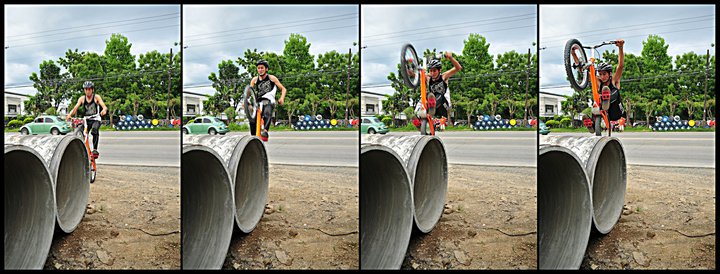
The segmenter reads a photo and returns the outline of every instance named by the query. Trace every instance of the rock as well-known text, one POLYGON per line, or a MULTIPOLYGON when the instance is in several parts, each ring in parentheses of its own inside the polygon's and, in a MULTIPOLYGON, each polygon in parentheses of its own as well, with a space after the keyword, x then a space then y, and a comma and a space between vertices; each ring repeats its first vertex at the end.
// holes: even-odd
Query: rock
POLYGON ((414 262, 413 262, 411 266, 412 269, 418 269, 420 266, 418 263, 414 262))
POLYGON ((94 209, 87 209, 86 212, 86 214, 90 215, 96 212, 96 210, 94 209))
POLYGON ((625 215, 629 215, 633 213, 633 211, 629 210, 623 210, 622 214, 625 215))
POLYGON ((642 252, 633 252, 633 257, 635 261, 636 262, 640 265, 644 266, 648 266, 649 265, 649 261, 648 260, 642 252))
POLYGON ((477 235, 477 232, 475 231, 468 231, 467 234, 469 237, 473 237, 477 235))
POLYGON ((448 204, 446 204, 444 208, 444 209, 443 213, 446 214, 450 214, 454 212, 453 206, 448 204))
POLYGON ((265 210, 265 214, 269 214, 267 215, 274 213, 276 211, 274 207, 274 206, 268 204, 267 206, 266 204, 265 210))
POLYGON ((654 238, 656 235, 656 233, 651 231, 647 232, 647 237, 650 238, 654 238))
POLYGON ((110 232, 110 234, 112 237, 116 237, 119 236, 119 232, 114 230, 110 232))
POLYGON ((289 235, 292 237, 296 237, 298 234, 298 232, 294 230, 290 230, 292 231, 289 231, 289 235))
POLYGON ((99 250, 95 252, 99 260, 103 263, 107 265, 112 265, 113 263, 113 261, 111 257, 103 250, 99 250))
POLYGON ((591 263, 590 267, 592 270, 596 270, 598 267, 599 266, 593 263, 591 263))
POLYGON ((55 269, 61 269, 61 268, 63 265, 59 263, 55 263, 54 265, 55 269))
POLYGON ((464 251, 454 251, 454 255, 460 264, 466 265, 466 266, 470 264, 470 259, 466 256, 464 251))
POLYGON ((280 250, 276 250, 275 253, 275 255, 279 262, 285 265, 289 265, 290 264, 292 260, 284 251, 280 250))
POLYGON ((242 266, 238 263, 234 263, 233 266, 234 269, 236 270, 240 269, 240 266, 242 266))

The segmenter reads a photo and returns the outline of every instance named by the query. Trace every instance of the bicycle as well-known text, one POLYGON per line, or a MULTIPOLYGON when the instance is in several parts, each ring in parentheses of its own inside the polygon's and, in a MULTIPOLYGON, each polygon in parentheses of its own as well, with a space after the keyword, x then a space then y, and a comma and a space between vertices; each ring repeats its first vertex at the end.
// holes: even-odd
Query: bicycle
POLYGON ((258 97, 257 89, 250 85, 245 86, 244 98, 243 101, 246 117, 251 120, 255 120, 255 127, 256 125, 255 135, 262 140, 263 140, 261 133, 264 128, 264 119, 262 118, 263 104, 260 103, 262 99, 258 97))
POLYGON ((87 116, 85 116, 81 119, 74 119, 73 124, 75 128, 75 134, 80 137, 84 139, 85 146, 90 160, 91 170, 91 183, 95 182, 97 171, 96 159, 99 158, 99 153, 97 154, 92 153, 92 149, 89 140, 88 128, 87 119, 100 121, 101 117, 99 113, 98 114, 87 116), (80 120, 83 126, 82 130, 78 127, 80 123, 79 122, 80 120))
MULTIPOLYGON (((606 86, 600 93, 598 90, 598 80, 595 65, 595 54, 598 48, 607 45, 614 45, 617 41, 608 41, 592 46, 584 46, 576 39, 571 39, 566 42, 564 53, 564 61, 566 73, 571 85, 575 90, 580 91, 584 90, 588 86, 588 81, 591 82, 592 94, 592 103, 591 101, 592 116, 591 120, 593 129, 596 136, 602 136, 602 127, 601 123, 604 122, 608 131, 608 136, 611 135, 613 127, 609 120, 607 111, 610 103, 610 90, 606 86), (585 49, 591 49, 591 57, 588 61, 585 49)), ((590 122, 585 122, 585 127, 591 128, 590 122)))
MULTIPOLYGON (((414 89, 420 86, 421 100, 421 104, 426 117, 421 120, 420 131, 422 135, 428 135, 427 129, 430 129, 429 135, 435 135, 435 123, 433 122, 433 118, 428 111, 428 95, 426 85, 426 66, 429 61, 429 56, 425 58, 422 68, 419 63, 416 51, 410 43, 403 45, 401 52, 400 69, 404 82, 409 88, 414 89)), ((443 55, 443 51, 435 55, 435 59, 441 59, 443 55)))

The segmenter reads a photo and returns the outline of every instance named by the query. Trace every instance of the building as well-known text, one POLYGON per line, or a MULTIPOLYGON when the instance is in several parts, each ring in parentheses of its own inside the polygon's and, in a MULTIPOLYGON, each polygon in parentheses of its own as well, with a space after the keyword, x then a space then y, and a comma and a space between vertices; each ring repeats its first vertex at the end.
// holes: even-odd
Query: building
POLYGON ((363 116, 380 114, 383 115, 385 114, 382 107, 382 102, 388 98, 384 94, 366 91, 361 91, 361 115, 363 116))
POLYGON ((30 99, 28 95, 18 93, 10 92, 6 90, 4 95, 5 109, 4 113, 5 117, 16 117, 19 115, 26 115, 24 104, 24 102, 30 99))
POLYGON ((203 107, 203 101, 207 100, 211 96, 204 94, 187 91, 183 91, 183 117, 193 117, 197 115, 205 115, 203 107))
POLYGON ((552 117, 556 115, 563 115, 562 106, 562 102, 568 99, 563 95, 552 93, 540 91, 539 94, 539 117, 552 117))

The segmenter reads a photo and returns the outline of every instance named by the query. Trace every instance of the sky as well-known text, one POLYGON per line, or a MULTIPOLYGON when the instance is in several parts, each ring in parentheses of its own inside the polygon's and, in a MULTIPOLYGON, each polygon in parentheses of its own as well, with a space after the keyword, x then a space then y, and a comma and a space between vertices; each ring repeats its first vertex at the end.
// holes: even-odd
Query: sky
MULTIPOLYGON (((211 72, 217 72, 217 65, 223 60, 236 60, 248 49, 275 53, 282 56, 285 41, 291 33, 298 33, 306 37, 310 45, 310 54, 315 55, 335 50, 345 54, 352 47, 355 54, 359 48, 352 43, 358 42, 358 17, 358 5, 231 5, 183 5, 183 42, 185 47, 183 58, 183 74, 184 90, 204 94, 212 94, 216 91, 211 87, 208 78, 211 72)), ((268 73, 272 74, 272 67, 268 73)), ((241 72, 245 70, 241 66, 241 72)))
MULTIPOLYGON (((563 59, 564 45, 568 39, 576 38, 584 45, 591 45, 603 41, 621 39, 625 40, 624 52, 640 55, 643 41, 651 34, 659 34, 669 46, 668 54, 673 57, 688 52, 693 52, 704 55, 707 49, 714 54, 711 44, 715 42, 715 11, 713 5, 633 5, 582 6, 572 5, 540 5, 540 23, 539 27, 540 45, 540 91, 571 96, 573 91, 566 80, 563 59)), ((606 50, 618 49, 613 44, 599 49, 600 54, 606 50)), ((591 53, 587 50, 588 58, 591 53)))
POLYGON ((435 48, 439 51, 450 51, 461 54, 465 39, 473 32, 484 36, 490 44, 489 52, 495 57, 499 54, 513 50, 524 53, 530 48, 532 53, 536 53, 536 47, 531 44, 537 39, 537 5, 367 5, 361 5, 361 42, 364 48, 361 53, 361 91, 391 94, 395 91, 389 86, 373 87, 378 85, 389 84, 387 77, 391 71, 396 73, 402 44, 411 43, 420 54, 426 49, 435 48))
POLYGON ((111 33, 120 33, 127 37, 132 46, 130 51, 137 58, 139 54, 155 50, 168 53, 171 47, 175 53, 180 47, 173 44, 180 41, 180 5, 5 5, 4 14, 4 42, 5 46, 4 63, 4 75, 5 90, 25 94, 33 94, 37 91, 32 86, 29 77, 33 72, 39 73, 39 65, 44 60, 58 60, 69 49, 103 54, 106 40, 110 38, 111 33), (11 88, 28 84, 29 87, 11 88))

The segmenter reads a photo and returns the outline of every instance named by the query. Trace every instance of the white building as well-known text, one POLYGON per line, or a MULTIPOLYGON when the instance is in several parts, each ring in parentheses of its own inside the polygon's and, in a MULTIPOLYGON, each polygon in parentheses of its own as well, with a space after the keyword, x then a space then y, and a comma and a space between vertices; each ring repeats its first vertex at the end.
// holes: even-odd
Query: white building
POLYGON ((203 105, 203 101, 207 100, 211 96, 204 94, 186 91, 183 91, 183 116, 188 117, 192 117, 198 115, 205 115, 203 105))
POLYGON ((383 115, 385 114, 382 107, 382 102, 387 100, 385 94, 377 93, 366 91, 361 91, 361 115, 363 116, 380 114, 383 115))
POLYGON ((19 115, 26 115, 24 104, 24 102, 30 99, 28 95, 18 93, 10 92, 6 90, 4 94, 5 109, 4 112, 5 117, 16 117, 19 115))
POLYGON ((539 94, 539 117, 551 117, 557 115, 563 115, 562 106, 562 102, 568 99, 563 95, 546 92, 540 91, 539 94))

